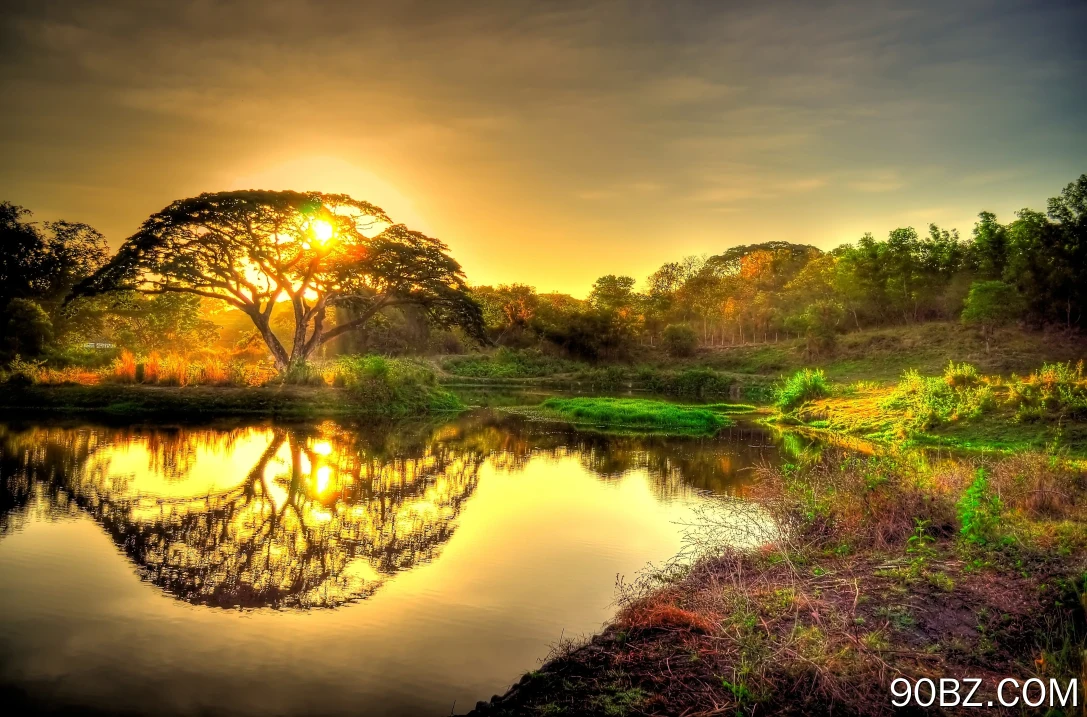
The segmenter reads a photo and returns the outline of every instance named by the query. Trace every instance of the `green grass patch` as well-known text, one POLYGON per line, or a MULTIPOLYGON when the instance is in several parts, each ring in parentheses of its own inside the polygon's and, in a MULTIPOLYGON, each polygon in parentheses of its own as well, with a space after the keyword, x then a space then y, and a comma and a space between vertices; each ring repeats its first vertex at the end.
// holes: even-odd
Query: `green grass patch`
POLYGON ((543 411, 574 423, 582 423, 615 428, 627 428, 671 431, 685 433, 712 433, 732 423, 723 410, 700 406, 681 405, 657 400, 617 398, 549 398, 539 405, 543 411))

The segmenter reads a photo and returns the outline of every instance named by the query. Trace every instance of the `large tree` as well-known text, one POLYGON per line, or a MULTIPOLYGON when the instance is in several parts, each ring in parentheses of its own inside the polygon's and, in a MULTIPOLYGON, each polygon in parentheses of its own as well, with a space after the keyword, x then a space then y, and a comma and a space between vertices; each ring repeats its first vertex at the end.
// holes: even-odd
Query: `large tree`
POLYGON ((151 294, 184 293, 224 301, 248 315, 271 352, 277 368, 284 370, 311 357, 321 346, 344 333, 360 330, 383 308, 410 304, 423 307, 434 320, 444 325, 462 325, 472 336, 482 336, 482 312, 467 292, 463 272, 442 242, 392 222, 381 208, 345 195, 310 192, 248 190, 205 194, 178 201, 147 219, 107 265, 79 286, 76 293, 90 294, 123 289, 151 294), (270 321, 275 310, 291 311, 294 327, 292 340, 286 345, 273 333, 270 321), (330 308, 350 305, 353 319, 331 326, 330 308))

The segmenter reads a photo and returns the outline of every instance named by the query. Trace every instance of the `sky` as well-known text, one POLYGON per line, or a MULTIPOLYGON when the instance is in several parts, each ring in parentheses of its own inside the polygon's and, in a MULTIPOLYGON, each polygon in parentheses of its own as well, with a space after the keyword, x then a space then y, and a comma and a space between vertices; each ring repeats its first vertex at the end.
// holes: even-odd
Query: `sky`
POLYGON ((354 2, 79 0, 6 0, 0 10, 0 198, 31 208, 37 218, 88 222, 117 247, 149 215, 177 199, 209 191, 255 188, 344 192, 382 206, 394 219, 445 241, 474 284, 522 283, 584 297, 598 276, 614 273, 643 278, 665 262, 747 243, 782 240, 829 248, 903 225, 957 227, 966 237, 983 208, 1008 221, 1016 208, 1038 208, 1087 169, 1087 2, 924 2, 561 2, 510 0, 364 3, 354 2))

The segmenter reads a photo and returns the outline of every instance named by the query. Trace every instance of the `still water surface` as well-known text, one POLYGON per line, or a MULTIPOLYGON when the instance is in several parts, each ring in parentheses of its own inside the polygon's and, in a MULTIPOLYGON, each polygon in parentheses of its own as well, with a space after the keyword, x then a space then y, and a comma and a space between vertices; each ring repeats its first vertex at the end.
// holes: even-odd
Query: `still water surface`
POLYGON ((715 439, 606 436, 483 409, 447 422, 379 427, 332 422, 205 427, 0 423, 0 698, 24 711, 66 711, 171 715, 445 715, 466 710, 537 667, 558 639, 593 633, 613 615, 616 576, 633 577, 650 562, 663 562, 681 549, 682 524, 723 495, 740 496, 753 464, 777 460, 770 436, 750 429, 728 429, 715 439))

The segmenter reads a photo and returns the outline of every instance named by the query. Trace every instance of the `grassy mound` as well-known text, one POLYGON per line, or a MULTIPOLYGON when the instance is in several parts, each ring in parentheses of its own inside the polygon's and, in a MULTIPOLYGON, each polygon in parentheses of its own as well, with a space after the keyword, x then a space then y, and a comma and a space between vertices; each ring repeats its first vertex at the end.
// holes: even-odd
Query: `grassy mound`
POLYGON ((722 414, 731 409, 745 410, 751 407, 726 404, 715 404, 711 407, 679 405, 661 401, 642 399, 605 398, 553 398, 545 400, 540 406, 544 411, 575 423, 584 423, 615 428, 627 428, 671 431, 689 433, 711 433, 731 424, 730 418, 722 414))

